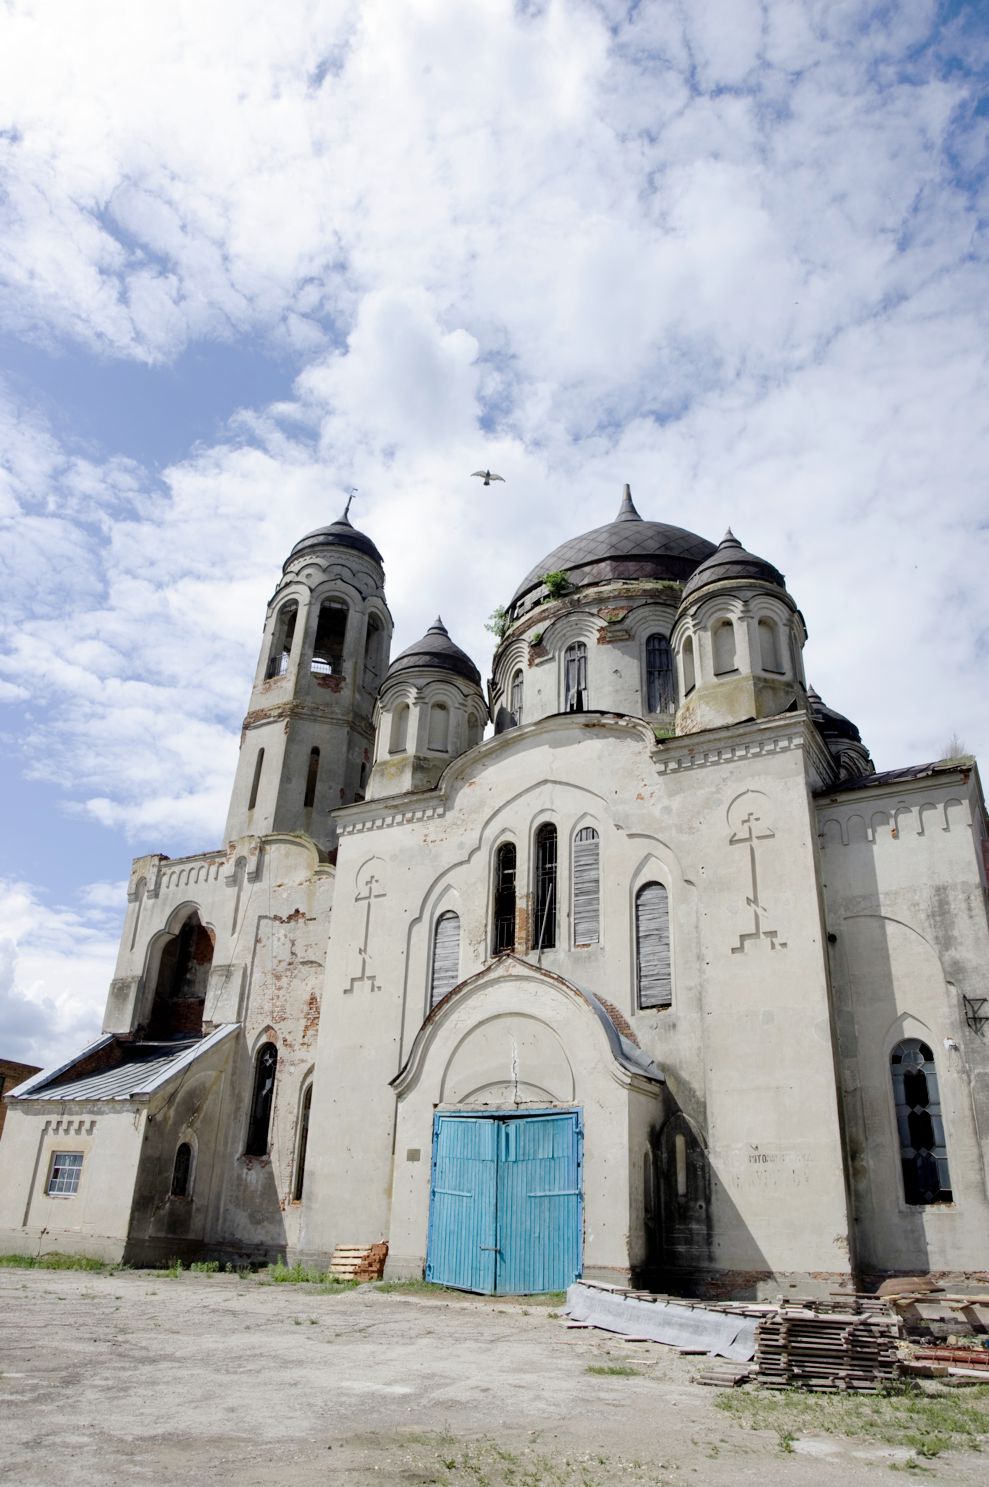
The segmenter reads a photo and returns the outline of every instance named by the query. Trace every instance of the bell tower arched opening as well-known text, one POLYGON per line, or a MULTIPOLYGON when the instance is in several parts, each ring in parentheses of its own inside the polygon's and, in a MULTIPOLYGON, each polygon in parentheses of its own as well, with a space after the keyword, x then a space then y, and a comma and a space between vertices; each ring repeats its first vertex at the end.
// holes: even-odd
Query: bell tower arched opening
POLYGON ((213 936, 202 923, 197 911, 193 910, 165 946, 160 957, 147 1036, 152 1039, 167 1039, 202 1036, 206 993, 214 952, 213 936))

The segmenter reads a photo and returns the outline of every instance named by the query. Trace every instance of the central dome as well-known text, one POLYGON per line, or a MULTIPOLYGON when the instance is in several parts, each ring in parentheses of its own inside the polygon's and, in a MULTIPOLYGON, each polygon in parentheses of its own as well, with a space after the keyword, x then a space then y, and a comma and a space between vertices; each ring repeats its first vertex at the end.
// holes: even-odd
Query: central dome
POLYGON ((516 591, 509 607, 509 618, 516 619, 540 599, 543 575, 563 571, 573 589, 616 580, 655 579, 685 582, 702 562, 715 552, 715 544, 682 528, 664 523, 643 520, 633 504, 630 489, 626 484, 619 512, 613 521, 563 543, 533 567, 516 591))

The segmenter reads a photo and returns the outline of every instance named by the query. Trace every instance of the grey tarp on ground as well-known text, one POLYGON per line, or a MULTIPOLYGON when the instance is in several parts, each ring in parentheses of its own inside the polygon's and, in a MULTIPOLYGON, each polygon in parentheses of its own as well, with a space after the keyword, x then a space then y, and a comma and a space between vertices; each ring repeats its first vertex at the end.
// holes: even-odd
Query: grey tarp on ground
POLYGON ((661 1301, 648 1301, 575 1283, 568 1289, 566 1311, 571 1320, 587 1323, 601 1329, 629 1336, 642 1337, 672 1346, 704 1350, 713 1355, 745 1362, 754 1356, 757 1319, 690 1305, 661 1301))

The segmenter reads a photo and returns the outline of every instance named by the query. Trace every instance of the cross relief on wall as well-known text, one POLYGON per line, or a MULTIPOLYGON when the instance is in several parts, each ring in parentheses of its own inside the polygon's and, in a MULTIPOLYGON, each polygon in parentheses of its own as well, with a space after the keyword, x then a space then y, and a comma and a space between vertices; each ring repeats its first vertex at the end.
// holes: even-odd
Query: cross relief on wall
POLYGON ((360 963, 358 971, 344 988, 347 994, 363 989, 372 993, 381 988, 373 969, 373 954, 371 948, 373 922, 375 927, 381 912, 377 902, 387 896, 383 881, 383 861, 375 857, 362 866, 357 875, 357 887, 354 903, 363 907, 363 921, 357 953, 360 963))
POLYGON ((779 938, 779 929, 769 928, 769 911, 761 899, 758 878, 757 843, 774 839, 775 833, 769 824, 765 811, 769 799, 762 792, 749 790, 737 797, 728 807, 729 845, 745 846, 748 855, 750 890, 744 902, 752 914, 752 928, 740 933, 737 944, 731 947, 731 954, 743 954, 751 942, 767 941, 771 950, 786 949, 788 944, 779 938))

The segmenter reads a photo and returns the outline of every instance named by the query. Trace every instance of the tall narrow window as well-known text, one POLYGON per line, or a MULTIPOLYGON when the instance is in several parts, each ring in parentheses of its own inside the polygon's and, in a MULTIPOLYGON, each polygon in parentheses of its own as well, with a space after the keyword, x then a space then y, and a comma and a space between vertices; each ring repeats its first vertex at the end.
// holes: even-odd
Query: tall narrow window
POLYGON ((188 1142, 181 1142, 177 1148, 174 1161, 170 1192, 171 1196, 184 1198, 189 1196, 192 1161, 192 1148, 188 1142))
POLYGON ((257 753, 248 804, 248 810, 252 811, 256 806, 262 771, 264 756, 264 749, 260 748, 257 753))
POLYGON ((340 600, 327 600, 320 605, 311 664, 312 673, 318 675, 338 675, 342 673, 348 611, 347 605, 340 600))
POLYGON ((448 911, 438 917, 434 932, 430 992, 430 1008, 434 1007, 459 981, 460 937, 460 918, 455 912, 448 911))
POLYGON ((268 1151, 270 1125, 278 1055, 274 1044, 268 1043, 262 1046, 256 1057, 254 1082, 245 1154, 251 1156, 265 1156, 268 1151))
POLYGON ((512 678, 510 693, 510 708, 515 726, 521 726, 523 715, 523 689, 524 681, 522 669, 517 669, 512 678))
POLYGON ((303 1192, 312 1096, 312 1084, 309 1084, 304 1093, 300 1110, 299 1130, 293 1191, 293 1198, 296 1202, 301 1200, 303 1192))
POLYGON ((906 1039, 897 1044, 891 1054, 891 1069, 901 1154, 905 1201, 910 1205, 922 1205, 953 1202, 937 1076, 933 1052, 929 1046, 917 1039, 906 1039))
POLYGON ((556 947, 557 892, 557 834, 555 826, 546 822, 536 832, 536 865, 535 922, 533 928, 534 949, 538 950, 556 947))
POLYGON ((668 895, 665 886, 657 882, 651 882, 642 886, 636 895, 635 908, 637 1004, 640 1009, 668 1007, 672 1001, 672 992, 668 895))
POLYGON ((716 625, 713 635, 713 667, 715 676, 736 670, 736 651, 734 625, 730 620, 723 620, 716 625))
POLYGON ((310 809, 314 806, 319 768, 320 752, 318 747, 313 747, 310 752, 304 799, 304 809, 310 809))
POLYGON ((495 954, 514 950, 516 927, 516 869, 517 857, 515 844, 507 841, 499 847, 496 857, 493 903, 493 950, 495 954))
POLYGON ((677 704, 675 672, 672 652, 667 636, 658 633, 649 635, 646 642, 647 710, 650 714, 667 714, 675 712, 677 704))
POLYGON ((392 716, 389 746, 389 753, 400 753, 405 751, 407 747, 409 720, 409 714, 410 710, 408 704, 402 703, 395 710, 392 716))
POLYGON ((375 683, 380 672, 382 629, 379 619, 373 614, 368 617, 367 626, 364 663, 365 667, 365 685, 375 683))
POLYGON ((274 630, 272 647, 266 674, 268 678, 284 675, 287 671, 289 666, 298 613, 298 605, 293 601, 284 605, 278 614, 274 630))
POLYGON ((758 621, 758 632, 760 651, 761 666, 764 671, 779 673, 783 671, 777 626, 769 619, 763 618, 758 621))
POLYGON ((682 648, 682 657, 684 688, 685 695, 689 695, 693 690, 696 684, 693 638, 687 635, 682 648))
POLYGON ((582 712, 588 709, 587 672, 587 648, 583 642, 575 642, 566 648, 564 656, 564 710, 582 712))
POLYGON ((447 752, 449 747, 449 710, 444 703, 434 703, 430 706, 428 724, 428 748, 433 751, 440 752, 447 752))
POLYGON ((577 831, 573 847, 573 933, 574 945, 579 947, 598 943, 600 928, 600 846, 598 832, 593 828, 587 827, 577 831))

